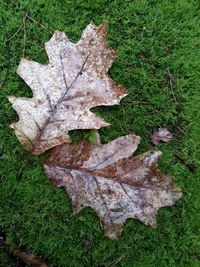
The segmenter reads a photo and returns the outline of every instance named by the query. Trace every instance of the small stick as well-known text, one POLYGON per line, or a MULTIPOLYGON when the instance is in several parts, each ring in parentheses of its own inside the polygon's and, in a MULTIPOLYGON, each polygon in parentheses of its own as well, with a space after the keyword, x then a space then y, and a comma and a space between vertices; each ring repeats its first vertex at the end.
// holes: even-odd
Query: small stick
POLYGON ((151 103, 143 101, 126 101, 128 102, 124 102, 124 103, 120 105, 125 106, 128 104, 136 104, 134 105, 141 104, 151 104, 151 103))
POLYGON ((49 267, 52 265, 48 265, 42 258, 37 255, 32 253, 28 253, 18 249, 14 250, 10 249, 6 243, 5 240, 5 233, 1 233, 0 240, 0 248, 1 250, 7 252, 5 253, 11 254, 15 257, 20 259, 22 261, 26 263, 30 264, 35 267, 49 267))
POLYGON ((18 33, 22 28, 23 26, 23 22, 18 29, 7 41, 9 41, 13 39, 18 33))
POLYGON ((124 108, 122 107, 123 114, 125 125, 126 131, 128 135, 129 131, 126 123, 126 117, 124 108))
POLYGON ((134 64, 130 63, 127 61, 117 56, 116 59, 120 61, 129 66, 129 67, 133 65, 134 64))
POLYGON ((18 157, 19 156, 22 160, 23 159, 29 162, 36 163, 40 165, 42 165, 42 162, 39 161, 31 158, 30 157, 29 155, 23 155, 19 153, 16 153, 18 157))
POLYGON ((49 33, 53 34, 53 32, 49 31, 44 25, 37 21, 33 18, 31 17, 26 13, 26 17, 32 21, 37 24, 42 28, 49 33))
POLYGON ((17 249, 12 252, 13 255, 20 259, 24 262, 32 265, 36 267, 48 267, 47 263, 43 261, 40 257, 35 254, 29 254, 23 251, 17 249))
POLYGON ((192 164, 185 159, 180 156, 179 154, 175 153, 173 153, 174 156, 182 162, 185 166, 189 168, 191 172, 195 172, 197 168, 197 166, 193 164, 192 164))
POLYGON ((21 167, 19 170, 18 174, 16 178, 18 179, 16 180, 20 180, 24 170, 26 169, 29 164, 29 162, 27 162, 22 166, 21 167))
POLYGON ((26 42, 26 21, 27 15, 25 12, 23 18, 23 22, 24 36, 23 37, 24 45, 22 53, 23 57, 25 56, 26 42))
POLYGON ((114 260, 110 263, 109 267, 112 267, 119 263, 124 257, 123 255, 114 260))
POLYGON ((177 128, 185 135, 186 135, 191 142, 196 145, 198 144, 189 136, 178 126, 177 128))
POLYGON ((173 88, 173 77, 169 69, 168 70, 168 77, 169 83, 172 93, 173 97, 176 103, 177 102, 178 102, 175 95, 173 88))

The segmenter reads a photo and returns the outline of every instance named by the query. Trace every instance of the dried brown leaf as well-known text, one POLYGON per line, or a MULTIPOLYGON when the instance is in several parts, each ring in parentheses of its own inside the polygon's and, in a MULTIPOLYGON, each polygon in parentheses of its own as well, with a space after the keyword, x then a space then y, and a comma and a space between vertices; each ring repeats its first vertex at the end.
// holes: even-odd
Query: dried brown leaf
POLYGON ((133 134, 121 137, 107 144, 101 144, 99 143, 93 144, 86 140, 74 145, 64 144, 53 149, 51 156, 44 164, 45 173, 53 180, 53 184, 58 187, 63 186, 72 200, 73 210, 74 214, 78 213, 84 207, 89 206, 93 208, 99 216, 103 225, 105 235, 112 239, 117 239, 122 232, 123 224, 127 218, 135 218, 152 227, 156 227, 156 213, 160 207, 173 205, 182 195, 181 190, 174 183, 172 178, 160 173, 157 167, 157 161, 162 152, 158 151, 150 151, 135 157, 131 157, 132 153, 136 150, 141 138, 133 134))
POLYGON ((150 135, 151 141, 154 145, 159 145, 161 141, 166 142, 170 142, 173 138, 172 134, 170 132, 167 128, 159 128, 157 132, 156 130, 151 136, 150 135))
POLYGON ((120 100, 128 93, 122 85, 117 85, 107 74, 115 58, 115 51, 108 47, 106 39, 107 29, 107 21, 105 21, 98 27, 91 23, 85 29, 80 40, 75 44, 69 41, 65 33, 57 31, 45 45, 46 51, 49 58, 49 65, 43 65, 31 60, 23 58, 20 63, 17 72, 25 82, 29 85, 33 92, 33 98, 23 98, 9 97, 9 99, 20 118, 18 122, 11 124, 10 128, 13 128, 18 139, 27 150, 34 154, 40 154, 52 147, 67 142, 71 142, 68 132, 75 129, 97 129, 109 125, 107 122, 90 112, 90 108, 97 106, 103 105, 107 106, 119 104, 120 100))

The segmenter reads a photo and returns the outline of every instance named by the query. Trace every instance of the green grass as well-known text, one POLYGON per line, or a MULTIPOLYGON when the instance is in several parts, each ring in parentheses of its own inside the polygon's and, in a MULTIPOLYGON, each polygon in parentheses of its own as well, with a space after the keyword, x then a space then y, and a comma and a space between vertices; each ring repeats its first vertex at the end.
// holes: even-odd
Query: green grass
MULTIPOLYGON (((150 267, 186 266, 195 267, 200 266, 200 204, 200 181, 199 168, 193 173, 173 156, 174 151, 198 166, 200 162, 200 5, 199 0, 148 0, 133 1, 123 0, 84 0, 65 1, 51 0, 33 0, 1 1, 1 26, 0 65, 2 69, 1 80, 0 99, 2 108, 0 112, 0 127, 1 187, 0 229, 6 236, 6 243, 10 249, 21 248, 29 252, 37 253, 56 267, 81 267, 85 266, 104 267, 150 267), (112 126, 101 129, 100 134, 103 142, 108 142, 119 136, 134 132, 142 138, 137 154, 153 148, 148 139, 154 128, 167 126, 176 138, 168 144, 163 143, 155 148, 164 152, 159 162, 161 171, 174 177, 177 184, 183 189, 184 195, 174 206, 160 209, 158 216, 158 229, 152 229, 133 219, 126 221, 123 233, 118 242, 103 237, 98 217, 92 209, 86 208, 72 218, 71 202, 62 188, 53 188, 39 164, 29 162, 20 175, 20 170, 27 162, 18 157, 18 153, 26 153, 17 140, 9 124, 19 119, 6 98, 7 95, 24 96, 31 96, 31 90, 15 72, 23 53, 27 57, 42 63, 47 63, 47 56, 44 49, 44 44, 51 36, 50 32, 62 29, 74 43, 80 38, 82 31, 91 20, 98 25, 105 19, 109 20, 109 28, 108 39, 109 45, 118 50, 118 56, 110 71, 112 79, 124 85, 130 92, 129 96, 123 99, 120 106, 94 108, 93 111, 112 123, 112 126), (43 24, 47 30, 27 17, 24 28, 22 21, 25 10, 35 20, 43 24), (170 83, 169 75, 173 76, 172 87, 170 83), (13 36, 21 25, 21 30, 13 36)), ((9 255, 2 251, 0 266, 5 267, 17 266, 9 255)), ((74 140, 79 140, 85 131, 75 131, 71 134, 74 140)), ((41 160, 47 157, 47 153, 33 159, 41 160)))

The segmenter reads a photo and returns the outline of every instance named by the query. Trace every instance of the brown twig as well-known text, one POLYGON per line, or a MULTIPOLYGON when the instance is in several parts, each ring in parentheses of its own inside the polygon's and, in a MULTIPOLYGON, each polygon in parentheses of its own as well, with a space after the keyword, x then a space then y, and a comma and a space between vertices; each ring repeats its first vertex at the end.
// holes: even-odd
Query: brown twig
POLYGON ((122 132, 124 132, 124 128, 122 126, 121 120, 120 122, 111 112, 110 115, 112 118, 113 119, 117 122, 120 123, 119 126, 122 132))
POLYGON ((148 104, 146 105, 150 104, 148 105, 152 104, 150 102, 142 101, 125 101, 127 102, 123 101, 125 102, 120 105, 125 106, 129 104, 137 105, 140 104, 138 105, 143 104, 148 104))
POLYGON ((18 173, 16 178, 18 179, 16 180, 20 180, 24 171, 27 167, 29 164, 29 162, 27 162, 21 166, 18 173))
POLYGON ((24 33, 23 38, 24 44, 23 51, 22 54, 24 58, 25 55, 26 41, 26 22, 27 14, 28 13, 24 12, 23 19, 23 27, 24 33))
POLYGON ((29 162, 36 163, 40 165, 43 165, 41 164, 43 163, 38 160, 32 159, 29 155, 25 155, 18 153, 16 153, 18 157, 19 156, 22 160, 23 159, 29 162))
POLYGON ((21 25, 19 27, 11 37, 7 39, 9 40, 6 41, 9 41, 13 39, 20 31, 23 27, 24 33, 24 42, 23 55, 23 57, 25 52, 26 36, 26 24, 25 26, 27 18, 32 21, 38 25, 46 31, 51 34, 53 34, 53 32, 49 31, 44 25, 37 21, 33 18, 29 16, 27 12, 24 12, 21 25))
POLYGON ((47 263, 40 258, 40 257, 35 254, 29 254, 23 251, 17 249, 17 250, 12 251, 12 254, 24 262, 32 265, 35 267, 48 267, 47 263))
POLYGON ((126 114, 124 108, 122 106, 122 109, 124 120, 126 131, 128 135, 129 132, 126 121, 126 114))
POLYGON ((112 267, 119 263, 124 257, 123 255, 119 257, 112 261, 109 265, 109 267, 112 267))
POLYGON ((35 267, 49 267, 52 265, 48 265, 42 258, 35 254, 31 253, 30 254, 21 250, 17 249, 15 250, 11 250, 6 243, 6 234, 4 233, 0 233, 0 249, 6 252, 7 253, 12 255, 22 261, 28 264, 30 264, 35 267))
MULTIPOLYGON (((179 126, 177 127, 179 130, 180 131, 186 136, 187 136, 187 137, 193 144, 197 145, 197 143, 188 135, 187 135, 185 131, 183 131, 179 126)), ((191 125, 190 123, 189 125, 191 125)))
POLYGON ((134 64, 129 62, 128 61, 123 59, 118 56, 117 55, 116 60, 117 60, 121 61, 124 65, 125 64, 130 67, 131 66, 135 65, 134 64))
POLYGON ((178 102, 175 95, 173 88, 173 78, 172 74, 168 68, 168 77, 169 85, 171 89, 173 97, 176 103, 177 102, 178 102))
POLYGON ((173 155, 182 162, 185 166, 189 168, 191 172, 195 172, 197 168, 197 166, 193 164, 192 164, 185 159, 180 156, 179 154, 174 152, 173 155))
POLYGON ((37 24, 46 31, 51 34, 53 34, 53 32, 49 31, 44 25, 37 21, 33 18, 31 17, 26 13, 26 17, 32 21, 37 24))
POLYGON ((12 40, 18 33, 22 28, 23 27, 23 23, 22 23, 15 33, 6 41, 8 41, 12 40))

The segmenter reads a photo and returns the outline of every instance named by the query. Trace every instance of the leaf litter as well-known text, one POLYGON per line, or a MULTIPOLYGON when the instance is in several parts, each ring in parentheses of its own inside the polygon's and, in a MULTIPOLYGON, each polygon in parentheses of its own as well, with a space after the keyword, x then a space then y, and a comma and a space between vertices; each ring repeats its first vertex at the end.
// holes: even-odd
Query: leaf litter
MULTIPOLYGON (((136 151, 141 138, 133 134, 120 137, 106 144, 101 144, 97 130, 102 127, 110 125, 106 121, 90 112, 90 108, 101 105, 108 106, 119 104, 120 100, 128 94, 127 90, 121 85, 116 84, 107 74, 116 56, 116 52, 107 45, 106 37, 107 31, 107 20, 97 27, 91 22, 85 29, 80 40, 75 44, 69 41, 65 33, 56 31, 45 46, 49 59, 49 65, 43 65, 31 60, 23 58, 20 63, 17 72, 33 91, 33 98, 17 98, 12 96, 8 98, 19 116, 19 121, 10 125, 23 146, 31 153, 37 155, 42 153, 52 148, 51 156, 44 162, 44 169, 46 174, 53 182, 54 186, 64 187, 72 201, 73 213, 77 213, 86 206, 92 207, 100 218, 104 230, 104 234, 111 239, 118 239, 122 232, 124 222, 129 218, 134 218, 154 228, 157 226, 156 215, 159 208, 173 205, 182 195, 181 189, 176 186, 172 178, 159 172, 157 161, 163 152, 152 150, 132 158, 132 153, 136 151), (70 144, 71 140, 68 133, 75 129, 89 129, 93 131, 85 136, 90 140, 84 139, 77 144, 70 144)), ((153 142, 157 144, 160 140, 168 142, 172 137, 165 127, 158 130, 165 133, 156 132, 152 138, 153 142)))

